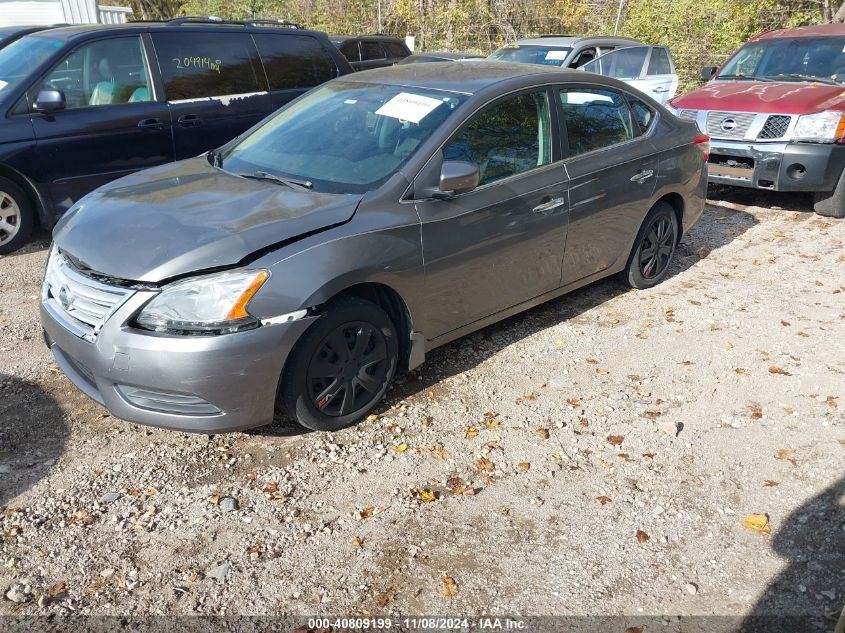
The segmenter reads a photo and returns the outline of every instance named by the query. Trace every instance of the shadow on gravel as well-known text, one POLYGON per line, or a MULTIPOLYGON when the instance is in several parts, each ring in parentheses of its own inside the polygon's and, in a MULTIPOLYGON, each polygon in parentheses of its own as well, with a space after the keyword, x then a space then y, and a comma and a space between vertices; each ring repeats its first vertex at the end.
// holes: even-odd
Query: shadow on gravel
MULTIPOLYGON (((443 379, 470 369, 512 344, 562 322, 573 319, 621 294, 634 291, 614 277, 610 277, 489 326, 479 331, 427 353, 426 362, 419 370, 398 376, 383 402, 375 409, 376 413, 383 412, 406 397, 422 392, 443 379)), ((699 221, 680 243, 667 277, 669 279, 689 269, 712 252, 729 244, 756 224, 757 220, 751 214, 708 204, 699 221)))
POLYGON ((26 491, 44 477, 63 452, 69 433, 64 414, 54 399, 35 384, 0 372, 0 445, 0 510, 16 496, 26 491))
POLYGON ((708 189, 708 202, 716 205, 720 201, 747 206, 756 206, 776 210, 813 213, 813 202, 811 194, 791 192, 779 192, 747 188, 716 185, 710 185, 708 189))
POLYGON ((16 251, 3 255, 0 259, 5 258, 10 258, 18 256, 49 249, 52 240, 52 237, 50 232, 38 226, 34 231, 29 241, 22 247, 16 251))
POLYGON ((788 517, 772 539, 772 549, 789 563, 768 587, 743 625, 742 633, 822 633, 832 633, 845 606, 845 476, 800 507, 788 517))

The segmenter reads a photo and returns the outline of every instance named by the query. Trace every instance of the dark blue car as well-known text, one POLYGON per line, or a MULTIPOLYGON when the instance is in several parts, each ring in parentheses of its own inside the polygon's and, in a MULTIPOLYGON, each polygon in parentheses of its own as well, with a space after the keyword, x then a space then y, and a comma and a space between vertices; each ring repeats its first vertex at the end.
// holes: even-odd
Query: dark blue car
POLYGON ((304 30, 285 22, 231 22, 186 18, 160 23, 133 23, 118 25, 90 25, 48 29, 25 36, 0 49, 0 243, 0 254, 14 251, 27 240, 36 221, 48 228, 78 199, 99 186, 134 171, 197 155, 224 144, 315 85, 353 70, 323 33, 304 30))

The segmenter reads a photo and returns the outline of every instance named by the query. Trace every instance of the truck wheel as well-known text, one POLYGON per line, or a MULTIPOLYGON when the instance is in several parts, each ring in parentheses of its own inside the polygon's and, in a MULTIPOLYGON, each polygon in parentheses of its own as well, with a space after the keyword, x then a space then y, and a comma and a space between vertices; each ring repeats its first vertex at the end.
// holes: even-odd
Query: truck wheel
POLYGON ((845 218, 845 173, 840 177, 835 189, 831 192, 816 192, 814 195, 814 209, 817 215, 835 218, 845 218))
POLYGON ((34 211, 28 196, 19 186, 10 180, 0 177, 0 254, 10 253, 21 247, 29 238, 32 232, 34 219, 34 211))

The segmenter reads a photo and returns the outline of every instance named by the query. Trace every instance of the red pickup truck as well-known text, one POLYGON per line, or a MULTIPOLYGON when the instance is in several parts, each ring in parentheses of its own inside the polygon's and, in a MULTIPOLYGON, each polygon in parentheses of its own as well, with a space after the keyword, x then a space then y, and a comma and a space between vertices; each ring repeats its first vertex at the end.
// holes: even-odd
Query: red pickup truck
POLYGON ((669 106, 679 116, 696 120, 700 128, 711 137, 711 151, 708 164, 710 182, 778 191, 802 191, 814 193, 817 214, 839 218, 845 217, 845 48, 845 24, 829 24, 774 31, 755 37, 738 50, 721 68, 704 68, 701 76, 708 81, 704 86, 671 101, 669 106))

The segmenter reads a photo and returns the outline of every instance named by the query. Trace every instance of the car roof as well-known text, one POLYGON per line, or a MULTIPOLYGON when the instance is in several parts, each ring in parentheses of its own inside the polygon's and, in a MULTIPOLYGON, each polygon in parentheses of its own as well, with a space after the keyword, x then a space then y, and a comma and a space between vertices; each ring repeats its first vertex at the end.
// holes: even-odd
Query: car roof
POLYGON ((845 24, 839 23, 823 24, 776 30, 763 33, 752 39, 754 41, 769 39, 805 37, 834 36, 845 36, 845 24))
POLYGON ((550 66, 494 61, 479 61, 469 64, 458 64, 448 61, 419 64, 403 64, 363 71, 348 75, 338 80, 401 86, 412 88, 440 90, 464 94, 474 94, 494 85, 532 78, 542 79, 548 77, 558 81, 577 80, 585 81, 586 75, 581 71, 563 69, 557 66, 550 66))
POLYGON ((21 33, 31 33, 47 29, 52 27, 45 25, 17 25, 13 26, 6 26, 0 27, 0 35, 16 34, 21 33))
POLYGON ((577 44, 591 44, 598 45, 606 44, 615 45, 630 44, 634 43, 639 44, 643 43, 635 39, 612 36, 540 36, 531 38, 523 38, 516 41, 516 44, 522 45, 541 46, 549 46, 572 47, 577 44))
POLYGON ((87 24, 50 28, 46 30, 33 33, 34 37, 48 37, 59 40, 66 41, 82 36, 94 33, 111 33, 170 32, 174 33, 195 31, 238 32, 247 32, 305 34, 325 36, 323 32, 281 25, 263 25, 248 22, 240 23, 206 21, 202 22, 160 22, 150 21, 148 22, 129 22, 121 24, 87 24))
POLYGON ((380 34, 375 34, 373 35, 332 35, 328 37, 333 43, 337 43, 352 40, 365 40, 363 39, 374 40, 400 42, 404 44, 404 39, 397 36, 392 36, 380 34))

